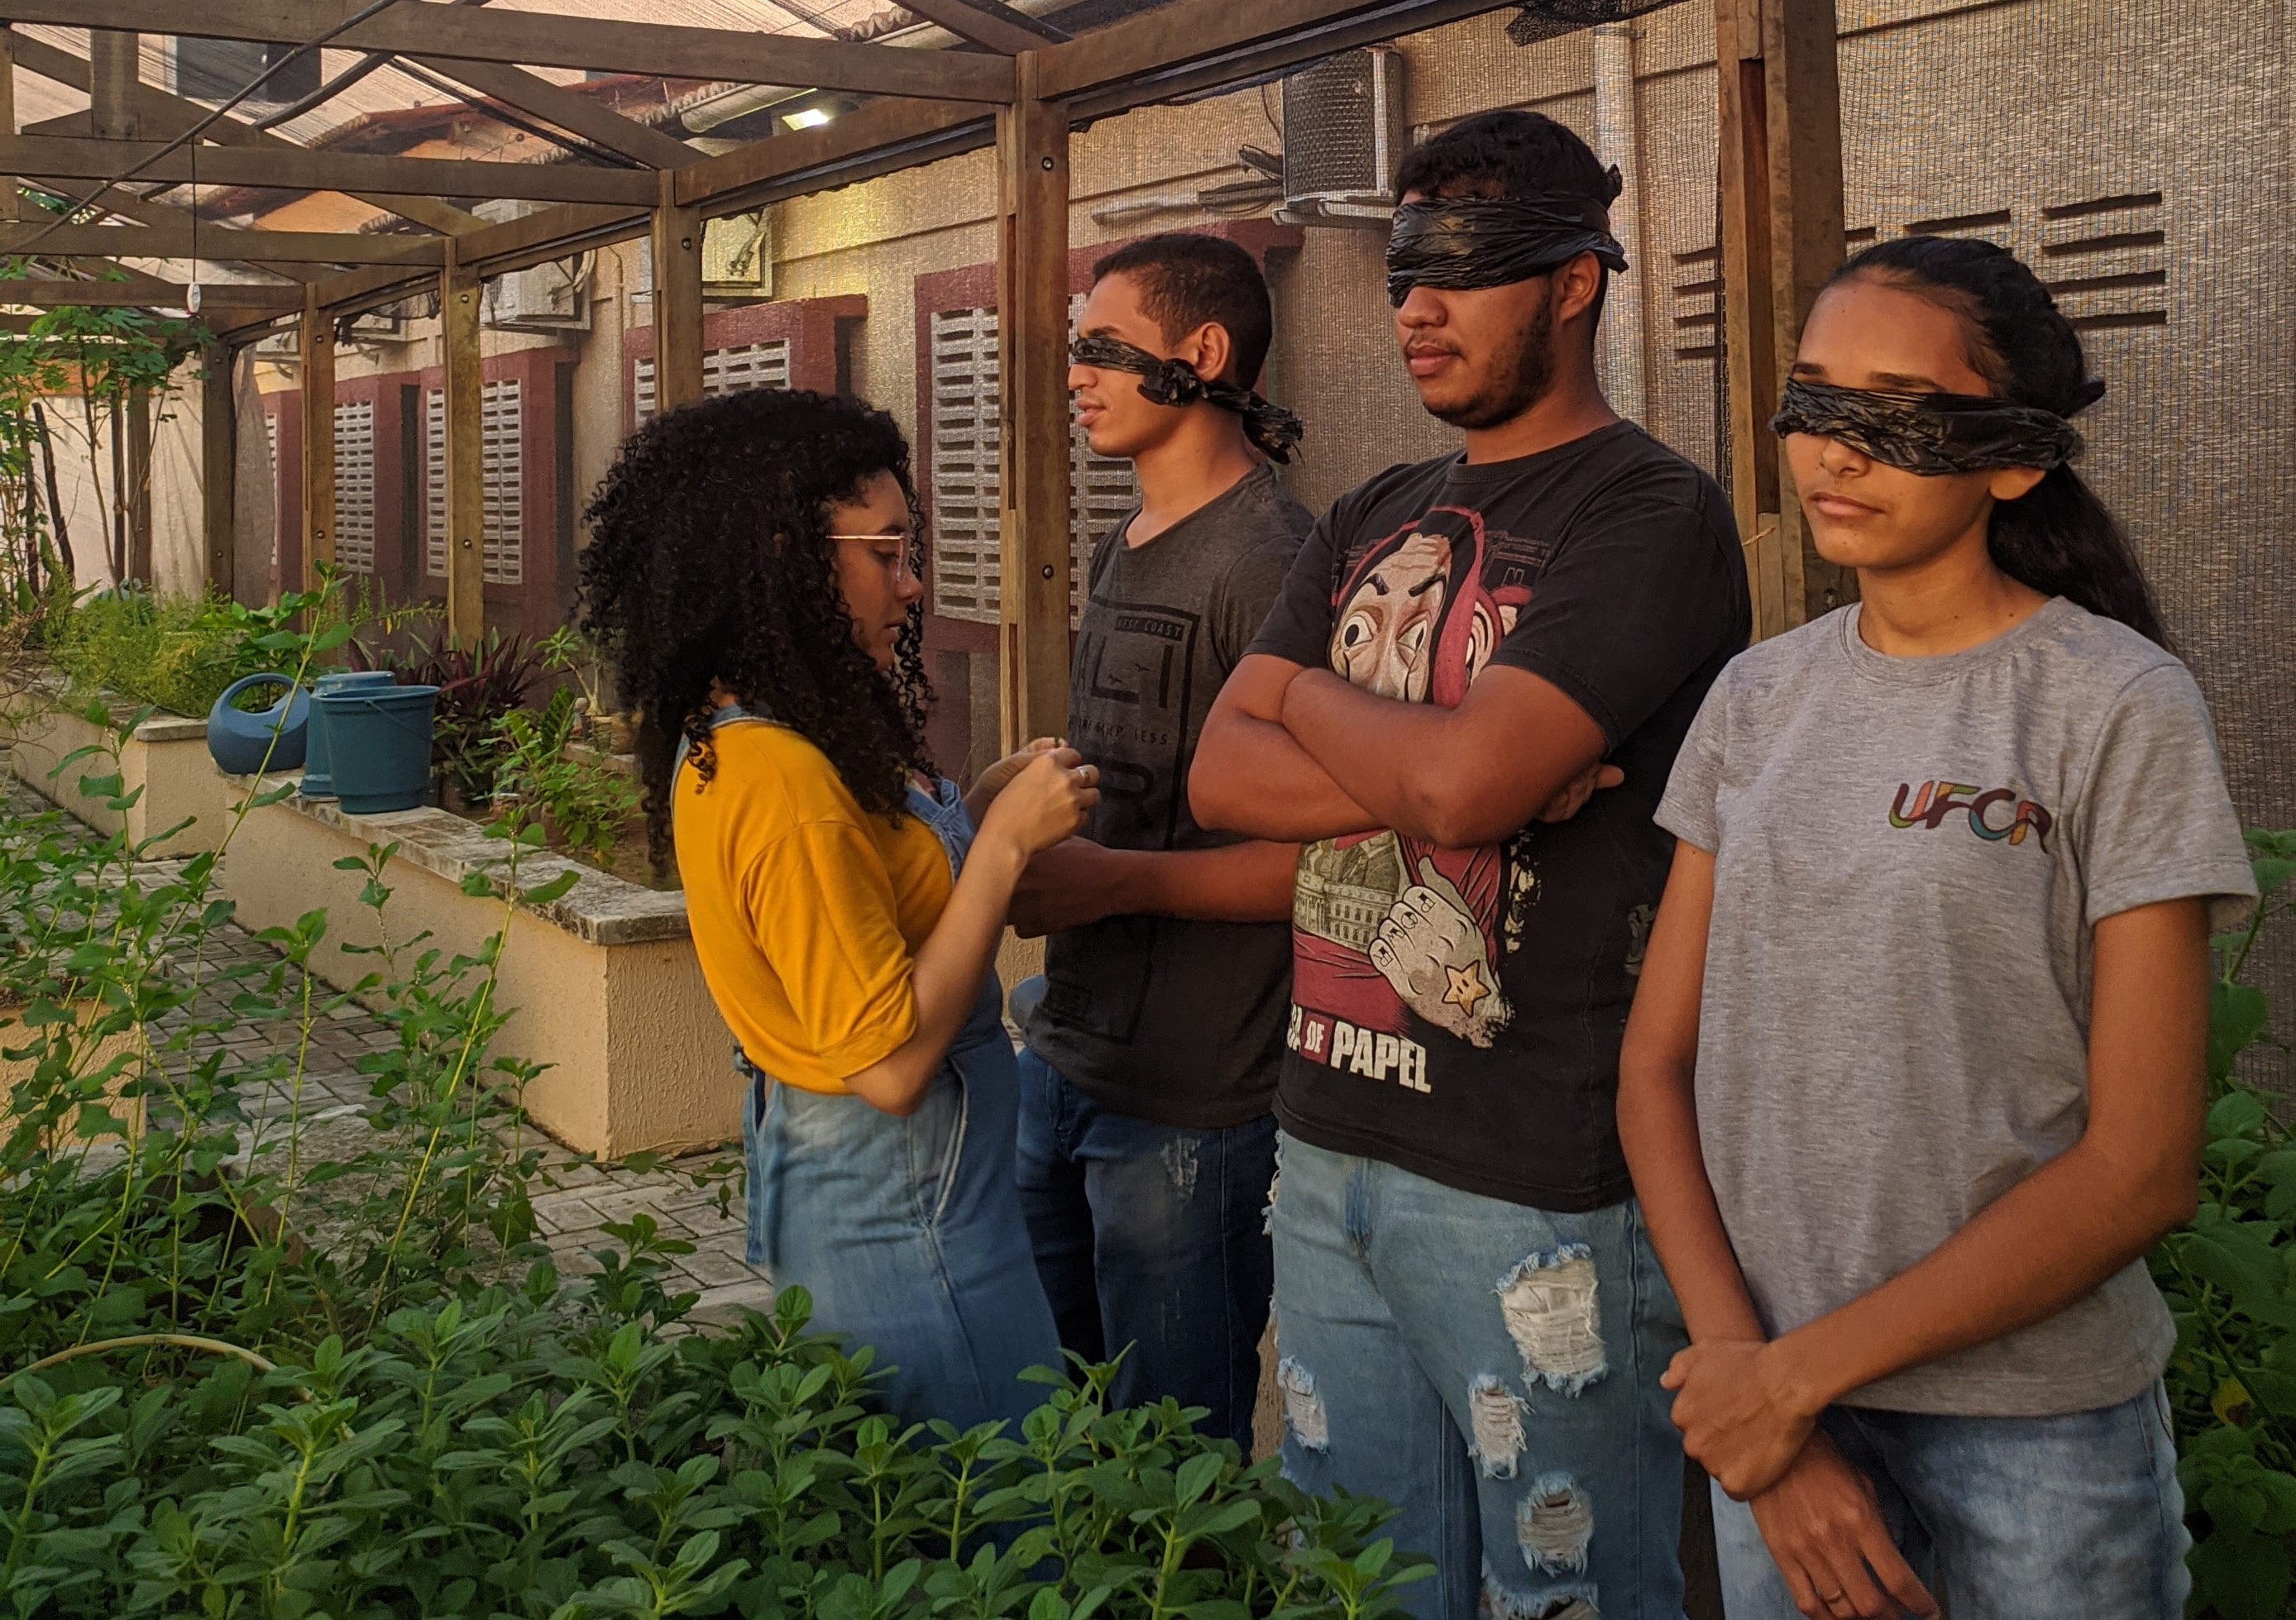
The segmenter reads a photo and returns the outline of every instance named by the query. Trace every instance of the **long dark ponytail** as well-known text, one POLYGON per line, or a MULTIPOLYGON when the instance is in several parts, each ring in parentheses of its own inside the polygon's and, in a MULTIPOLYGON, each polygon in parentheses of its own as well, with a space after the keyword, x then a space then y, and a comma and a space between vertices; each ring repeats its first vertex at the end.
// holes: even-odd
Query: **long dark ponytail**
MULTIPOLYGON (((1971 361, 2000 397, 2070 418, 2101 397, 2103 386, 2089 378, 2079 336, 2036 274, 2010 251, 1989 241, 1915 235, 1876 243, 1850 258, 1830 278, 1833 283, 1862 276, 1883 280, 1935 300, 1969 323, 1971 361)), ((2051 469, 2028 495, 1996 505, 1988 538, 1991 558, 2005 574, 2046 594, 2063 596, 2092 612, 2118 620, 2161 645, 2167 642, 2155 600, 2124 528, 2070 466, 2051 469)))

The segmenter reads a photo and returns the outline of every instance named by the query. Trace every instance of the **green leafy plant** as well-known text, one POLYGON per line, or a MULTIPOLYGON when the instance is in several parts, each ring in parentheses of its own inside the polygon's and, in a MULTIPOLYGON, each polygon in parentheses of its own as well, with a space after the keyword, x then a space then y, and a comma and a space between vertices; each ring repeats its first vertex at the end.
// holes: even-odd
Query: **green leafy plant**
POLYGON ((2242 1054, 2271 1039, 2267 996, 2245 978, 2258 938, 2296 909, 2287 892, 2296 871, 2296 831, 2248 834, 2262 900, 2244 930, 2214 940, 2219 974, 2213 986, 2208 1053, 2210 1097, 2200 1206, 2190 1225, 2163 1240, 2152 1257, 2152 1267, 2177 1320, 2180 1338, 2167 1379, 2180 1443, 2180 1473, 2194 1530, 2194 1615, 2229 1620, 2276 1620, 2288 1611, 2296 1533, 2296 1139, 2267 1097, 2242 1084, 2237 1073, 2242 1054))
POLYGON ((491 792, 496 802, 514 801, 538 810, 554 840, 596 865, 604 866, 641 799, 636 782, 592 749, 574 746, 578 712, 572 690, 561 687, 539 710, 516 709, 496 722, 502 758, 491 792))
MULTIPOLYGON (((271 669, 273 653, 258 643, 279 626, 275 610, 249 608, 209 597, 163 601, 138 592, 93 595, 77 604, 45 640, 49 658, 82 691, 107 691, 189 717, 204 718, 224 690, 242 675, 271 669)), ((276 696, 275 691, 261 694, 266 703, 276 696)))
MULTIPOLYGON (((492 1053, 511 908, 556 898, 574 875, 525 887, 520 867, 541 845, 532 807, 520 800, 494 828, 503 856, 463 887, 503 907, 494 937, 468 957, 391 931, 390 848, 345 859, 380 938, 328 988, 309 970, 340 950, 323 911, 265 933, 261 957, 222 948, 232 906, 216 888, 219 855, 171 864, 50 813, 0 818, 0 1615, 56 1620, 126 1616, 497 1617, 511 1620, 718 1614, 839 1620, 1388 1620, 1421 1568, 1377 1539, 1379 1504, 1308 1498, 1223 1441, 1206 1440, 1176 1403, 1111 1411, 1107 1367, 1046 1376, 1046 1401, 1017 1432, 894 1424, 874 1403, 875 1357, 810 1331, 804 1291, 786 1289, 771 1314, 703 1330, 665 1264, 692 1248, 641 1214, 611 1227, 590 1276, 562 1279, 536 1241, 530 1192, 541 1172, 518 1102, 533 1069, 492 1053), (391 1037, 357 1060, 369 1104, 352 1122, 318 1117, 313 1038, 357 998, 391 1037)), ((70 786, 116 808, 133 802, 111 752, 94 747, 63 764, 70 786)), ((348 634, 340 622, 321 632, 281 627, 268 650, 299 678, 348 634)), ((223 841, 275 796, 243 798, 223 841)), ((114 751, 142 715, 113 718, 114 751)))

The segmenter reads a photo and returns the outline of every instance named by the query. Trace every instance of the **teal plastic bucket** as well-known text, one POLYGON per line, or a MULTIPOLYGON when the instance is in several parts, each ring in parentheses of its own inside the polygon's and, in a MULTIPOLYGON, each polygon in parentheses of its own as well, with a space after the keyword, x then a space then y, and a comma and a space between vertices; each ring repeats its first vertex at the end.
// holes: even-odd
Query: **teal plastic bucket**
POLYGON ((325 715, 333 791, 345 813, 371 814, 410 809, 421 805, 430 782, 434 704, 439 689, 436 685, 391 686, 324 691, 314 702, 325 715))
MULTIPOLYGON (((314 704, 307 733, 305 771, 299 787, 300 795, 308 800, 335 798, 332 777, 332 761, 326 709, 314 704)), ((334 671, 318 676, 313 687, 314 697, 357 689, 390 689, 396 682, 390 671, 334 671)))

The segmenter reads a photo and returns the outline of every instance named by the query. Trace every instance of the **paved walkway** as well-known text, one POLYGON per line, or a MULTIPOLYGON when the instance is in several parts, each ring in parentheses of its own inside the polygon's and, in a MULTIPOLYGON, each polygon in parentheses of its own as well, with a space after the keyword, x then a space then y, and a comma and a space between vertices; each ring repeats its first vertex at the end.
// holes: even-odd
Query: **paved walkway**
MULTIPOLYGON (((726 1150, 663 1162, 644 1171, 587 1160, 542 1137, 546 1150, 532 1200, 542 1235, 562 1274, 599 1270, 589 1252, 612 1244, 602 1228, 641 1212, 652 1215, 666 1235, 693 1243, 694 1252, 668 1260, 671 1289, 700 1295, 694 1315, 704 1321, 727 1321, 742 1306, 769 1310, 773 1291, 765 1275, 743 1262, 743 1220, 738 1151, 726 1150)), ((299 1109, 304 1158, 348 1157, 373 1144, 362 1115, 373 1105, 369 1080, 357 1067, 362 1057, 397 1047, 397 1035, 374 1014, 351 1004, 318 1018, 312 1029, 299 1098, 277 1086, 243 1091, 241 1101, 255 1131, 277 1129, 299 1109)), ((236 924, 225 923, 209 933, 201 955, 210 970, 238 961, 281 965, 289 975, 291 996, 301 986, 275 950, 236 924)), ((301 1035, 298 1020, 239 1019, 217 1038, 251 1060, 266 1051, 292 1053, 301 1035)), ((53 807, 11 778, 0 810, 9 819, 52 813, 53 807)), ((202 991, 197 1016, 222 1021, 227 1015, 228 986, 202 991)), ((144 870, 157 880, 179 863, 158 863, 144 870)), ((315 1000, 331 999, 333 990, 315 983, 315 1000)))

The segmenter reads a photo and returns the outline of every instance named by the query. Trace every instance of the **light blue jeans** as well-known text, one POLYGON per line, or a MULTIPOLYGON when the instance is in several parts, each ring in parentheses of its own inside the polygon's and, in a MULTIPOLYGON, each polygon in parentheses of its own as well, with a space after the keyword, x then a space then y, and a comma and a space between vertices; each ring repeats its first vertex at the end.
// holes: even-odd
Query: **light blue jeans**
MULTIPOLYGON (((1009 1435, 1046 1396, 1042 1387, 1018 1380, 1027 1368, 1062 1366, 1059 1340, 1022 1219, 1013 1174, 1020 1084, 996 974, 989 971, 964 1027, 914 1114, 898 1118, 852 1095, 816 1093, 775 1083, 736 1054, 752 1085, 745 1117, 747 1256, 779 1289, 800 1284, 813 1296, 813 1326, 874 1350, 876 1367, 894 1370, 879 1391, 903 1423, 944 1419, 964 1429, 995 1419, 1007 1421, 1009 1435)), ((907 808, 936 831, 955 871, 973 835, 955 786, 943 781, 931 796, 912 787, 907 808)))
POLYGON ((814 1326, 875 1350, 876 1366, 895 1369, 881 1390, 889 1407, 904 1423, 945 1418, 961 1429, 998 1418, 1017 1428, 1046 1394, 1017 1376, 1030 1366, 1061 1366, 1060 1345, 1021 1215, 1013 1174, 1019 1080, 1001 1017, 1002 993, 992 973, 965 1030, 913 1115, 898 1118, 852 1095, 815 1093, 755 1077, 746 1123, 748 1257, 780 1288, 801 1284, 814 1297, 814 1326))
MULTIPOLYGON (((2192 1584, 2185 1559, 2189 1547, 2166 1395, 2158 1386, 2120 1405, 2061 1416, 2022 1418, 1942 1416, 1836 1406, 1820 1422, 1847 1459, 1873 1482, 1892 1538, 1953 1620, 2179 1620, 2192 1584)), ((1714 1492, 1716 1536, 1728 1620, 1799 1620, 1799 1614, 1748 1508, 1729 1499, 1714 1492)))
POLYGON ((1677 1554, 1685 1463, 1658 1379, 1685 1340, 1677 1307, 1632 1201, 1583 1214, 1547 1212, 1460 1191, 1380 1162, 1333 1154, 1284 1135, 1273 1216, 1279 1371, 1285 1415, 1284 1475, 1307 1491, 1377 1494, 1400 1510, 1384 1534, 1437 1562, 1437 1577, 1404 1589, 1411 1611, 1430 1620, 1680 1620, 1684 1588, 1677 1554))

